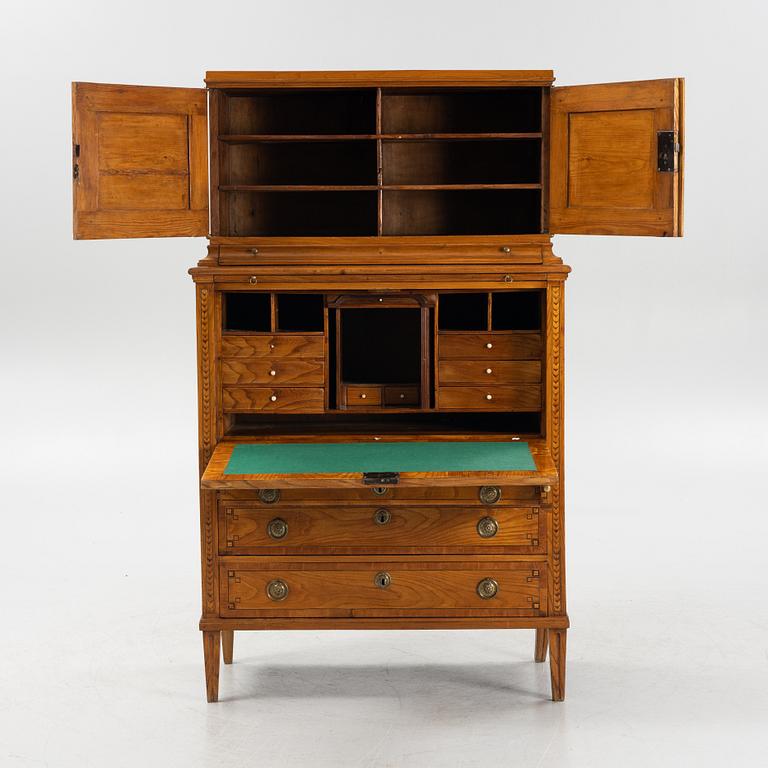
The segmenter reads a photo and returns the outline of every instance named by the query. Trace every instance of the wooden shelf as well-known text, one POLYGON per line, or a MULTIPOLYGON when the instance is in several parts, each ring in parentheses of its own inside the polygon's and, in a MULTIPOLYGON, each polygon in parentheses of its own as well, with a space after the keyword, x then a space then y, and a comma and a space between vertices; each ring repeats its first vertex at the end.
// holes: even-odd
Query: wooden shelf
POLYGON ((391 133, 357 134, 218 134, 218 140, 227 143, 276 142, 302 142, 380 140, 403 141, 448 140, 495 140, 538 139, 542 138, 542 132, 513 132, 509 133, 391 133))

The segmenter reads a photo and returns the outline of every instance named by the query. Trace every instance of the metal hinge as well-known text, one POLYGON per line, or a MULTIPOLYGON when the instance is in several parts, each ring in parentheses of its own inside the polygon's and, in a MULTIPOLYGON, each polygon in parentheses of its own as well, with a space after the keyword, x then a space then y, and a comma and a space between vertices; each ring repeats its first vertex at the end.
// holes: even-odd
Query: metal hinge
POLYGON ((657 170, 660 172, 674 172, 676 169, 676 157, 679 153, 680 149, 680 145, 677 141, 677 137, 675 131, 657 131, 657 170))
POLYGON ((366 485, 378 486, 395 485, 399 483, 399 472, 363 472, 363 484, 366 485))
MULTIPOLYGON (((79 165, 76 161, 73 165, 73 179, 76 180, 79 178, 79 165)), ((73 154, 74 158, 79 158, 80 154, 80 144, 74 144, 73 150, 73 154)))

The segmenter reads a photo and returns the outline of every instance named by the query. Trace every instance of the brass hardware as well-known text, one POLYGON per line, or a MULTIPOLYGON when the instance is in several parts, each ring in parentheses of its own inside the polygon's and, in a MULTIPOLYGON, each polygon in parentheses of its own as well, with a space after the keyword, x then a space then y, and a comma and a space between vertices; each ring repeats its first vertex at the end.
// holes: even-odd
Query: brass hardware
POLYGON ((365 393, 361 393, 360 396, 361 399, 365 399, 367 398, 367 394, 365 393))
POLYGON ((511 251, 510 247, 506 246, 504 246, 500 248, 502 252, 507 254, 511 252, 511 251))
POLYGON ((273 539, 281 539, 285 537, 288 531, 288 525, 286 521, 280 518, 274 518, 268 523, 267 528, 268 535, 273 539))
POLYGON ((289 590, 287 583, 281 579, 273 579, 267 585, 267 594, 269 598, 274 601, 282 601, 288 596, 289 590))
POLYGON ((479 520, 476 527, 478 535, 482 538, 492 538, 498 533, 499 527, 498 522, 493 517, 487 516, 479 520))
POLYGON ((500 487, 496 486, 482 486, 479 491, 479 498, 482 503, 488 505, 497 503, 501 499, 502 493, 500 487))
POLYGON ((271 376, 275 376, 276 374, 276 370, 272 369, 269 371, 269 375, 271 376))
POLYGON ((485 600, 493 598, 497 595, 499 587, 495 579, 488 577, 479 581, 475 590, 480 598, 485 600))
POLYGON ((280 498, 280 489, 261 489, 258 494, 261 502, 267 504, 272 504, 278 502, 280 498))
POLYGON ((388 588, 391 583, 391 577, 389 573, 384 571, 376 574, 374 578, 374 584, 378 587, 384 589, 388 588))
POLYGON ((384 508, 380 508, 375 511, 373 519, 377 525, 384 525, 390 522, 391 518, 391 513, 388 509, 384 508))
POLYGON ((485 345, 487 349, 491 349, 493 348, 493 344, 490 342, 489 342, 485 345))
POLYGON ((382 486, 395 485, 399 484, 399 472, 363 472, 363 484, 365 485, 378 487, 382 486))
POLYGON ((551 487, 552 486, 546 485, 542 487, 542 491, 545 493, 549 493, 551 491, 551 487))
POLYGON ((257 248, 252 248, 251 250, 251 254, 254 255, 258 255, 259 251, 259 249, 257 248))
POLYGON ((486 374, 490 375, 493 372, 491 368, 488 368, 485 370, 486 374))
POLYGON ((493 398, 492 394, 487 394, 486 397, 487 400, 492 400, 493 398))
POLYGON ((507 274, 503 276, 503 282, 508 283, 509 283, 513 282, 513 279, 511 275, 509 274, 507 274))
POLYGON ((79 166, 76 162, 73 167, 73 179, 78 181, 79 177, 79 166))
POLYGON ((373 487, 371 489, 374 494, 378 496, 382 496, 386 494, 387 493, 389 489, 386 487, 373 487))
POLYGON ((255 276, 250 276, 249 279, 249 283, 251 284, 255 284, 258 282, 258 278, 255 276))
POLYGON ((273 394, 272 396, 271 394, 270 400, 273 402, 277 401, 277 396, 273 394))

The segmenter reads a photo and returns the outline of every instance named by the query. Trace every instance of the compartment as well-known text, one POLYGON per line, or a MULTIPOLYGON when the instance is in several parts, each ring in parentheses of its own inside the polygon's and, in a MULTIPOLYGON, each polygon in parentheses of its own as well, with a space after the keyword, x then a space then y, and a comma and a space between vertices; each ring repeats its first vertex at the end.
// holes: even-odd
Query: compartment
POLYGON ((373 494, 369 492, 367 504, 360 506, 340 505, 318 506, 303 505, 280 504, 276 509, 261 502, 221 501, 219 508, 219 553, 226 555, 286 554, 439 553, 448 549, 454 552, 480 553, 489 551, 525 554, 545 552, 545 515, 535 506, 514 507, 508 506, 491 507, 478 505, 470 509, 452 506, 390 506, 387 499, 374 500, 373 494))
POLYGON ((492 330, 540 330, 542 326, 542 320, 544 296, 544 291, 532 290, 530 291, 516 291, 494 292, 491 296, 491 324, 492 330))
POLYGON ((220 196, 224 198, 224 210, 228 212, 223 218, 222 225, 225 229, 222 234, 232 236, 375 236, 377 232, 378 204, 376 191, 223 191, 220 196))
POLYGON ((478 133, 541 132, 541 88, 517 88, 495 89, 486 88, 454 90, 447 89, 395 91, 382 90, 382 133, 389 134, 478 133))
POLYGON ((383 211, 382 234, 395 236, 422 235, 465 235, 528 234, 539 233, 541 228, 541 191, 537 189, 483 190, 384 190, 383 195, 383 211))
POLYGON ((222 107, 222 134, 285 134, 289 135, 338 134, 374 134, 376 124, 376 89, 312 90, 296 90, 288 91, 231 91, 226 93, 222 107))
POLYGON ((324 298, 322 294, 301 294, 279 293, 276 295, 277 309, 277 330, 287 332, 322 332, 324 328, 324 298))
POLYGON ((271 302, 269 293, 243 292, 223 293, 223 328, 225 332, 231 331, 238 332, 269 332, 271 328, 271 302))
POLYGON ((384 185, 485 184, 539 183, 541 179, 541 139, 499 140, 382 141, 384 185))
POLYGON ((323 141, 307 142, 291 141, 287 142, 254 142, 226 144, 223 151, 227 154, 227 162, 222 164, 221 185, 377 185, 377 157, 375 141, 323 141))
POLYGON ((480 557, 464 563, 457 557, 432 558, 419 561, 407 556, 402 558, 348 558, 335 561, 330 558, 302 560, 286 558, 224 558, 220 571, 221 611, 223 616, 273 616, 286 615, 329 617, 414 615, 418 616, 485 615, 536 616, 546 613, 546 562, 519 562, 499 556, 485 560, 480 557))
POLYGON ((489 306, 488 293, 440 293, 438 299, 438 322, 439 330, 488 330, 488 312, 489 306))

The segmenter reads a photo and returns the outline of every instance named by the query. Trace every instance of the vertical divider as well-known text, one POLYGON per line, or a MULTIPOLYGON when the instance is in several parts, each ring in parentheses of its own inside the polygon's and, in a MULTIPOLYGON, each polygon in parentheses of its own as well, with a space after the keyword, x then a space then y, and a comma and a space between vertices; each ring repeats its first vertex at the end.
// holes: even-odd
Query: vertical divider
POLYGON ((376 109, 375 128, 377 137, 376 141, 377 167, 377 236, 381 236, 383 232, 383 143, 380 137, 382 132, 382 92, 380 87, 376 89, 376 109))
POLYGON ((541 204, 541 213, 540 230, 543 234, 549 231, 549 124, 550 102, 550 87, 542 88, 541 130, 540 151, 541 155, 540 162, 541 204))
POLYGON ((273 291, 270 295, 270 329, 271 333, 275 333, 278 328, 277 305, 277 296, 273 291))
POLYGON ((492 310, 493 292, 489 291, 487 295, 488 299, 487 304, 487 329, 489 333, 493 330, 492 315, 492 310))

